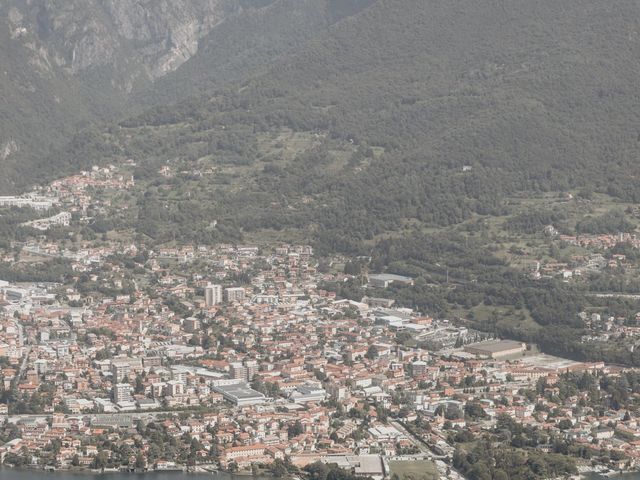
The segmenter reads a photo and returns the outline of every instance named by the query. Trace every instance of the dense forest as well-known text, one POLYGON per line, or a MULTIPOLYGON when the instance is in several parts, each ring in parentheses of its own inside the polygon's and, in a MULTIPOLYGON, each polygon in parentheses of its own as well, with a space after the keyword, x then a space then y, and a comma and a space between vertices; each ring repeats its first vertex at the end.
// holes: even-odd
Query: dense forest
MULTIPOLYGON (((148 214, 164 199, 150 191, 140 205, 143 232, 157 231, 158 240, 166 240, 167 222, 189 210, 194 216, 187 224, 198 226, 198 218, 216 218, 229 230, 301 229, 326 249, 359 252, 367 248, 366 241, 412 222, 434 226, 453 225, 475 215, 503 213, 505 196, 520 192, 591 190, 634 202, 640 195, 637 185, 638 110, 635 80, 640 64, 630 55, 637 5, 629 1, 613 6, 599 2, 465 2, 459 3, 380 0, 330 26, 328 31, 275 61, 267 70, 243 80, 240 88, 213 89, 211 93, 171 105, 153 108, 108 130, 84 132, 41 164, 46 167, 55 162, 74 168, 130 157, 139 163, 138 175, 164 188, 156 170, 169 162, 182 171, 216 170, 215 178, 191 177, 170 182, 174 202, 162 216, 148 214), (285 159, 281 152, 263 148, 266 140, 284 131, 307 136, 307 144, 285 159)), ((584 232, 609 231, 619 225, 604 225, 596 218, 581 222, 584 232)))

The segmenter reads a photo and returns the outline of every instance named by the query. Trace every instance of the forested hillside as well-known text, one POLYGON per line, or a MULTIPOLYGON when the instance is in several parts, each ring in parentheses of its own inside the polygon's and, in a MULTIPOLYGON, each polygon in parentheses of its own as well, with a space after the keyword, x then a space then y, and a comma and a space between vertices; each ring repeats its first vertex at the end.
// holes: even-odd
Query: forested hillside
MULTIPOLYGON (((454 224, 475 215, 503 212, 505 196, 519 192, 585 188, 603 191, 624 199, 635 199, 640 195, 633 177, 638 173, 639 119, 637 78, 640 62, 635 54, 638 5, 627 0, 613 5, 598 1, 536 2, 463 1, 459 2, 381 0, 332 26, 329 31, 280 59, 265 72, 232 87, 174 105, 156 108, 125 122, 98 145, 98 150, 70 149, 59 157, 85 162, 115 156, 136 158, 141 175, 152 179, 167 161, 183 171, 215 169, 234 173, 228 177, 194 178, 174 185, 173 199, 187 192, 197 208, 188 210, 198 219, 221 218, 241 230, 301 228, 327 248, 356 252, 365 249, 363 242, 413 223, 433 226, 454 224), (297 139, 296 150, 277 137, 283 133, 297 139)), ((153 191, 145 196, 143 222, 153 222, 153 191)), ((162 239, 163 225, 173 214, 146 229, 162 239)))
POLYGON ((345 1, 237 0, 157 1, 132 0, 82 1, 68 0, 51 2, 10 0, 0 4, 0 57, 4 73, 0 80, 0 159, 3 168, 0 192, 16 191, 44 178, 61 174, 69 162, 50 153, 69 142, 78 129, 90 125, 101 130, 105 122, 126 118, 149 107, 180 100, 255 74, 275 59, 327 30, 330 25, 368 5, 371 0, 349 0, 345 1))
MULTIPOLYGON (((51 149, 63 145, 79 127, 133 113, 126 97, 135 89, 144 88, 157 78, 178 67, 197 51, 197 41, 227 15, 232 14, 233 4, 220 0, 142 2, 138 0, 77 1, 71 0, 47 2, 8 0, 0 4, 0 56, 4 73, 0 80, 0 151, 4 169, 0 189, 9 190, 23 186, 34 179, 33 175, 22 176, 51 149)), ((52 174, 58 168, 55 163, 47 166, 52 174)))
POLYGON ((328 28, 346 17, 353 15, 374 3, 374 0, 268 0, 262 1, 248 0, 240 4, 257 6, 262 3, 265 7, 245 10, 240 15, 232 15, 201 40, 198 53, 180 68, 157 81, 151 88, 138 92, 135 99, 143 105, 170 103, 188 95, 198 95, 225 84, 244 81, 262 71, 268 71, 276 58, 302 48, 312 39, 326 32, 328 28))
POLYGON ((78 126, 92 117, 82 100, 83 94, 79 84, 71 79, 65 78, 59 69, 51 65, 30 64, 24 60, 33 54, 27 47, 14 43, 6 21, 0 19, 0 65, 2 65, 0 81, 0 166, 2 170, 0 177, 0 190, 8 190, 19 176, 13 168, 25 158, 40 158, 47 155, 48 144, 62 145, 62 138, 69 138, 78 126), (41 68, 51 69, 46 76, 39 73, 41 68))

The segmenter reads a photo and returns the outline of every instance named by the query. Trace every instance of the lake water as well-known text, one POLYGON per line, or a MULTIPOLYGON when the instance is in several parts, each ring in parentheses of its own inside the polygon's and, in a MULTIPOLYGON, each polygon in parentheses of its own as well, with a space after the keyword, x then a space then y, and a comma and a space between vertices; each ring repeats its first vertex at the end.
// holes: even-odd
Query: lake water
POLYGON ((252 477, 232 476, 224 473, 206 474, 192 474, 180 472, 152 472, 140 474, 130 473, 112 473, 96 474, 89 472, 81 472, 77 473, 57 471, 53 472, 7 469, 9 468, 0 468, 0 480, 206 480, 247 480, 252 477))

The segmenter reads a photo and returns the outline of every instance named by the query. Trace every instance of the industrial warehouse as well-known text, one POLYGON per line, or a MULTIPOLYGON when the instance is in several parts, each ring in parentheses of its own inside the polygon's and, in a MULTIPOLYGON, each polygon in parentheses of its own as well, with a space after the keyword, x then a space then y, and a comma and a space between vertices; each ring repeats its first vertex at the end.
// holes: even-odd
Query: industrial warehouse
POLYGON ((526 344, 520 342, 509 340, 490 340, 468 345, 464 348, 466 352, 481 356, 485 356, 489 358, 499 359, 521 354, 526 351, 526 344))

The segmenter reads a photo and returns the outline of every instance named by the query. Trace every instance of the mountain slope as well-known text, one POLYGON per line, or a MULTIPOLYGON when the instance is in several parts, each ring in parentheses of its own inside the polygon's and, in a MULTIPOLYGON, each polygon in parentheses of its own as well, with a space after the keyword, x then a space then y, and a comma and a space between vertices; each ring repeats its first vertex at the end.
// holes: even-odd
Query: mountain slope
MULTIPOLYGON (((370 239, 412 225, 451 225, 476 214, 499 213, 505 209, 504 197, 517 192, 591 188, 627 199, 640 199, 638 149, 639 100, 637 80, 640 64, 637 56, 639 5, 627 0, 612 5, 598 1, 456 1, 380 0, 336 21, 327 33, 315 37, 240 84, 173 106, 154 109, 125 123, 106 140, 117 156, 139 160, 139 174, 159 184, 158 169, 167 163, 184 172, 216 171, 219 177, 172 181, 173 199, 191 198, 204 222, 216 217, 245 232, 264 228, 293 229, 333 249, 363 251, 370 239)), ((151 215, 167 198, 146 194, 139 225, 158 219, 146 229, 161 241, 178 214, 151 215)), ((84 149, 81 156, 68 152, 68 159, 88 157, 84 149)))
POLYGON ((34 45, 32 59, 38 56, 74 75, 85 75, 95 81, 101 81, 99 74, 107 74, 108 82, 103 82, 116 90, 131 91, 136 82, 158 78, 176 69, 197 52, 199 39, 205 36, 218 24, 239 7, 238 2, 228 0, 158 1, 138 0, 41 1, 31 0, 27 2, 11 0, 2 5, 2 13, 7 17, 14 44, 34 45))
POLYGON ((213 85, 217 86, 252 72, 320 32, 339 16, 347 15, 366 0, 351 0, 344 2, 350 9, 326 7, 334 0, 318 2, 292 2, 288 0, 160 0, 105 0, 75 1, 9 0, 0 4, 0 57, 6 73, 0 80, 0 158, 5 175, 0 180, 0 191, 20 189, 37 179, 36 173, 55 173, 65 162, 52 157, 49 164, 43 162, 49 151, 62 146, 80 126, 128 116, 145 106, 156 105, 183 98, 213 85), (186 73, 167 81, 160 81, 166 76, 184 68, 186 73), (197 61, 189 62, 196 55, 197 61))
POLYGON ((143 104, 169 103, 189 94, 201 94, 206 91, 234 81, 242 81, 255 75, 262 70, 268 70, 275 59, 290 52, 302 49, 310 40, 326 32, 328 28, 346 17, 356 14, 374 3, 374 0, 275 0, 258 9, 243 10, 242 14, 230 16, 209 34, 201 40, 198 53, 180 68, 157 81, 149 91, 142 91, 140 97, 143 104))
MULTIPOLYGON (((296 229, 332 248, 362 251, 369 240, 409 225, 451 225, 478 214, 503 212, 505 196, 521 191, 587 188, 603 191, 628 200, 637 198, 639 97, 637 84, 640 62, 636 55, 639 5, 627 0, 612 5, 593 0, 497 2, 493 0, 452 2, 407 0, 354 1, 346 11, 343 3, 277 1, 223 22, 201 42, 202 51, 183 66, 185 70, 166 77, 164 89, 187 93, 214 87, 212 93, 173 105, 155 108, 103 133, 88 132, 41 164, 42 170, 21 169, 22 176, 46 175, 48 165, 71 168, 98 162, 132 158, 139 162, 138 175, 161 184, 158 169, 164 165, 196 174, 183 183, 174 181, 174 200, 184 195, 202 204, 200 219, 224 219, 234 228, 247 231, 265 228, 296 229), (224 174, 224 182, 198 177, 204 170, 224 174), (232 32, 247 42, 238 46, 223 39, 232 32), (242 69, 251 63, 252 76, 242 69), (235 86, 226 82, 242 78, 235 86)), ((166 199, 147 194, 139 226, 157 217, 149 213, 166 199)), ((161 240, 175 216, 168 213, 146 228, 161 240)))
POLYGON ((21 180, 14 169, 28 169, 35 158, 44 156, 50 148, 62 145, 81 125, 132 112, 126 103, 127 95, 137 84, 144 85, 178 67, 197 51, 198 39, 205 35, 231 11, 231 2, 212 0, 200 0, 193 2, 125 0, 57 1, 49 2, 33 0, 25 1, 10 0, 0 5, 0 35, 2 42, 0 57, 5 70, 0 82, 0 149, 3 172, 0 189, 11 189, 13 183, 21 180))
POLYGON ((47 147, 50 143, 63 144, 62 139, 69 138, 77 126, 93 117, 82 100, 82 87, 80 83, 68 77, 56 66, 51 64, 43 52, 34 52, 35 45, 17 45, 11 37, 10 30, 4 20, 0 20, 0 41, 3 46, 0 50, 0 75, 0 168, 2 172, 0 179, 0 189, 8 189, 17 177, 14 167, 24 158, 42 157, 47 154, 47 147))

